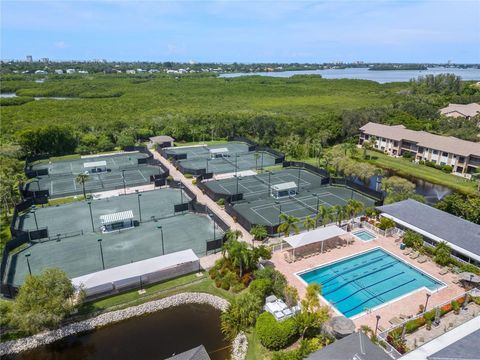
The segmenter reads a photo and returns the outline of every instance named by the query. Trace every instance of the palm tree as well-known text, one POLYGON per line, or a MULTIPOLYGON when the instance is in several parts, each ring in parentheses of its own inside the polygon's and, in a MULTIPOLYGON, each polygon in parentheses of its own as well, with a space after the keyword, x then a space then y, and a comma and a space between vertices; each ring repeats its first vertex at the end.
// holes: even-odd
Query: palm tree
POLYGON ((265 239, 268 235, 268 233, 266 227, 262 225, 256 225, 250 230, 250 234, 253 236, 253 240, 261 241, 265 239))
POLYGON ((326 207, 322 205, 322 206, 319 207, 317 216, 315 218, 317 222, 318 222, 320 219, 322 224, 324 227, 332 220, 332 208, 328 207, 326 207))
POLYGON ((239 267, 239 276, 242 277, 244 268, 250 268, 252 265, 252 258, 250 255, 250 251, 246 243, 236 240, 231 240, 226 242, 222 250, 223 256, 235 267, 239 267))
POLYGON ((284 233, 284 236, 289 236, 292 229, 297 235, 299 232, 299 228, 297 224, 296 224, 299 220, 299 219, 293 216, 288 215, 288 214, 284 213, 280 214, 281 223, 278 227, 278 232, 283 233, 284 233))
POLYGON ((315 228, 316 224, 316 220, 315 217, 306 217, 303 223, 304 228, 308 231, 309 231, 314 228, 315 228))
POLYGON ((358 201, 359 200, 349 199, 346 206, 349 217, 353 220, 354 218, 364 210, 364 206, 362 202, 358 201))
POLYGON ((83 195, 85 200, 86 198, 85 184, 89 179, 89 175, 86 171, 85 173, 78 174, 76 178, 75 177, 75 181, 77 184, 81 184, 83 189, 83 195))
POLYGON ((346 207, 344 207, 340 205, 337 204, 332 207, 333 218, 330 220, 336 220, 336 221, 338 224, 338 226, 341 226, 341 224, 344 219, 347 212, 346 207))
POLYGON ((243 236, 241 231, 240 230, 236 230, 228 229, 225 233, 225 237, 227 241, 235 241, 242 237, 243 236))

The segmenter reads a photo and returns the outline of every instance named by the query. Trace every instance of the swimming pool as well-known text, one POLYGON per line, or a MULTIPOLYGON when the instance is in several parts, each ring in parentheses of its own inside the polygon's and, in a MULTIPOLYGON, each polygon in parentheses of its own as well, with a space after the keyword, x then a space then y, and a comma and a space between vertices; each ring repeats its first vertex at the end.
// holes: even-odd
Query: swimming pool
POLYGON ((382 249, 378 248, 301 273, 296 274, 308 284, 313 283, 319 283, 322 287, 322 296, 329 302, 341 313, 347 317, 355 317, 368 309, 372 309, 424 287, 432 292, 446 285, 433 278, 382 249))
POLYGON ((353 235, 363 241, 369 241, 377 238, 376 237, 376 236, 368 231, 364 230, 360 230, 353 233, 353 235))

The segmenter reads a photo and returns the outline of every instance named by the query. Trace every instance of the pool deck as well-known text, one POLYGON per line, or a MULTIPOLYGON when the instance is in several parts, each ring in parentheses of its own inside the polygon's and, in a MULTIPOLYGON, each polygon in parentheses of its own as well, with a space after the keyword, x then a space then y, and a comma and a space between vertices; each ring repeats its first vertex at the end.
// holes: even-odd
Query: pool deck
MULTIPOLYGON (((436 305, 446 302, 454 297, 464 294, 465 290, 460 286, 452 282, 457 276, 449 272, 445 275, 439 275, 440 268, 433 262, 429 259, 426 263, 421 264, 414 260, 410 259, 407 255, 403 255, 399 247, 399 242, 395 242, 394 237, 383 237, 377 234, 377 238, 370 241, 362 241, 356 238, 353 244, 326 252, 322 254, 291 263, 287 263, 284 258, 285 251, 278 251, 273 254, 271 260, 277 269, 285 275, 289 284, 297 289, 301 299, 305 294, 306 285, 299 278, 296 273, 300 272, 351 256, 374 248, 379 247, 397 256, 409 264, 414 266, 435 278, 444 282, 447 286, 433 293, 428 302, 428 309, 432 309, 436 305)), ((427 291, 423 288, 413 293, 404 296, 372 311, 363 315, 352 319, 356 326, 367 325, 374 329, 376 321, 376 315, 380 315, 379 327, 385 329, 391 327, 389 320, 402 314, 407 316, 417 314, 420 304, 425 305, 427 291)), ((321 299, 322 304, 329 304, 321 299)), ((332 309, 332 314, 336 313, 332 309)))

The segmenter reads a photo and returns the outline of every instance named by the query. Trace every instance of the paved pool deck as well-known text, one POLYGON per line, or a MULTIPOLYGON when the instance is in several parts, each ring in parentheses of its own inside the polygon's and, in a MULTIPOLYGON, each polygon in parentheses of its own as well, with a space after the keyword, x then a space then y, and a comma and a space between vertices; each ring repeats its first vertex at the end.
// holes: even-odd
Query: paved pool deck
MULTIPOLYGON (((455 297, 464 294, 465 289, 458 285, 452 282, 457 276, 449 272, 443 276, 439 274, 440 268, 433 262, 429 259, 426 263, 421 264, 414 260, 403 254, 399 247, 399 242, 395 242, 394 237, 383 237, 377 234, 377 239, 369 241, 363 241, 356 239, 354 243, 345 247, 335 248, 330 251, 315 256, 291 263, 287 263, 283 254, 289 250, 276 251, 273 255, 271 260, 277 269, 285 275, 289 284, 296 288, 301 298, 305 295, 306 285, 294 274, 303 271, 375 248, 380 247, 439 280, 443 281, 447 286, 433 293, 428 302, 428 310, 455 297)), ((414 315, 418 312, 419 306, 425 304, 427 290, 421 289, 413 293, 402 297, 388 304, 373 310, 353 320, 358 329, 362 325, 367 325, 374 329, 376 321, 376 315, 380 315, 379 327, 387 329, 393 325, 389 323, 389 320, 402 314, 407 316, 414 315)), ((329 305, 327 302, 321 299, 322 304, 329 305)), ((332 315, 336 315, 332 308, 332 315)))

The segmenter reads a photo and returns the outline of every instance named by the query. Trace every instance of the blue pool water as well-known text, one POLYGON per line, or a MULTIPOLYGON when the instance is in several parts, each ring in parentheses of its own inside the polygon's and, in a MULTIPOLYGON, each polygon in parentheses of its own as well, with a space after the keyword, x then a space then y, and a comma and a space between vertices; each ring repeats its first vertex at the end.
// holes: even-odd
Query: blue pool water
POLYGON ((376 236, 365 230, 362 230, 352 233, 357 237, 363 241, 369 241, 377 238, 376 237, 376 236))
POLYGON ((339 311, 347 317, 352 317, 363 312, 367 309, 371 309, 420 288, 425 287, 432 291, 445 285, 381 249, 376 249, 337 262, 314 269, 299 275, 306 283, 319 283, 322 287, 322 296, 332 304, 339 311))

